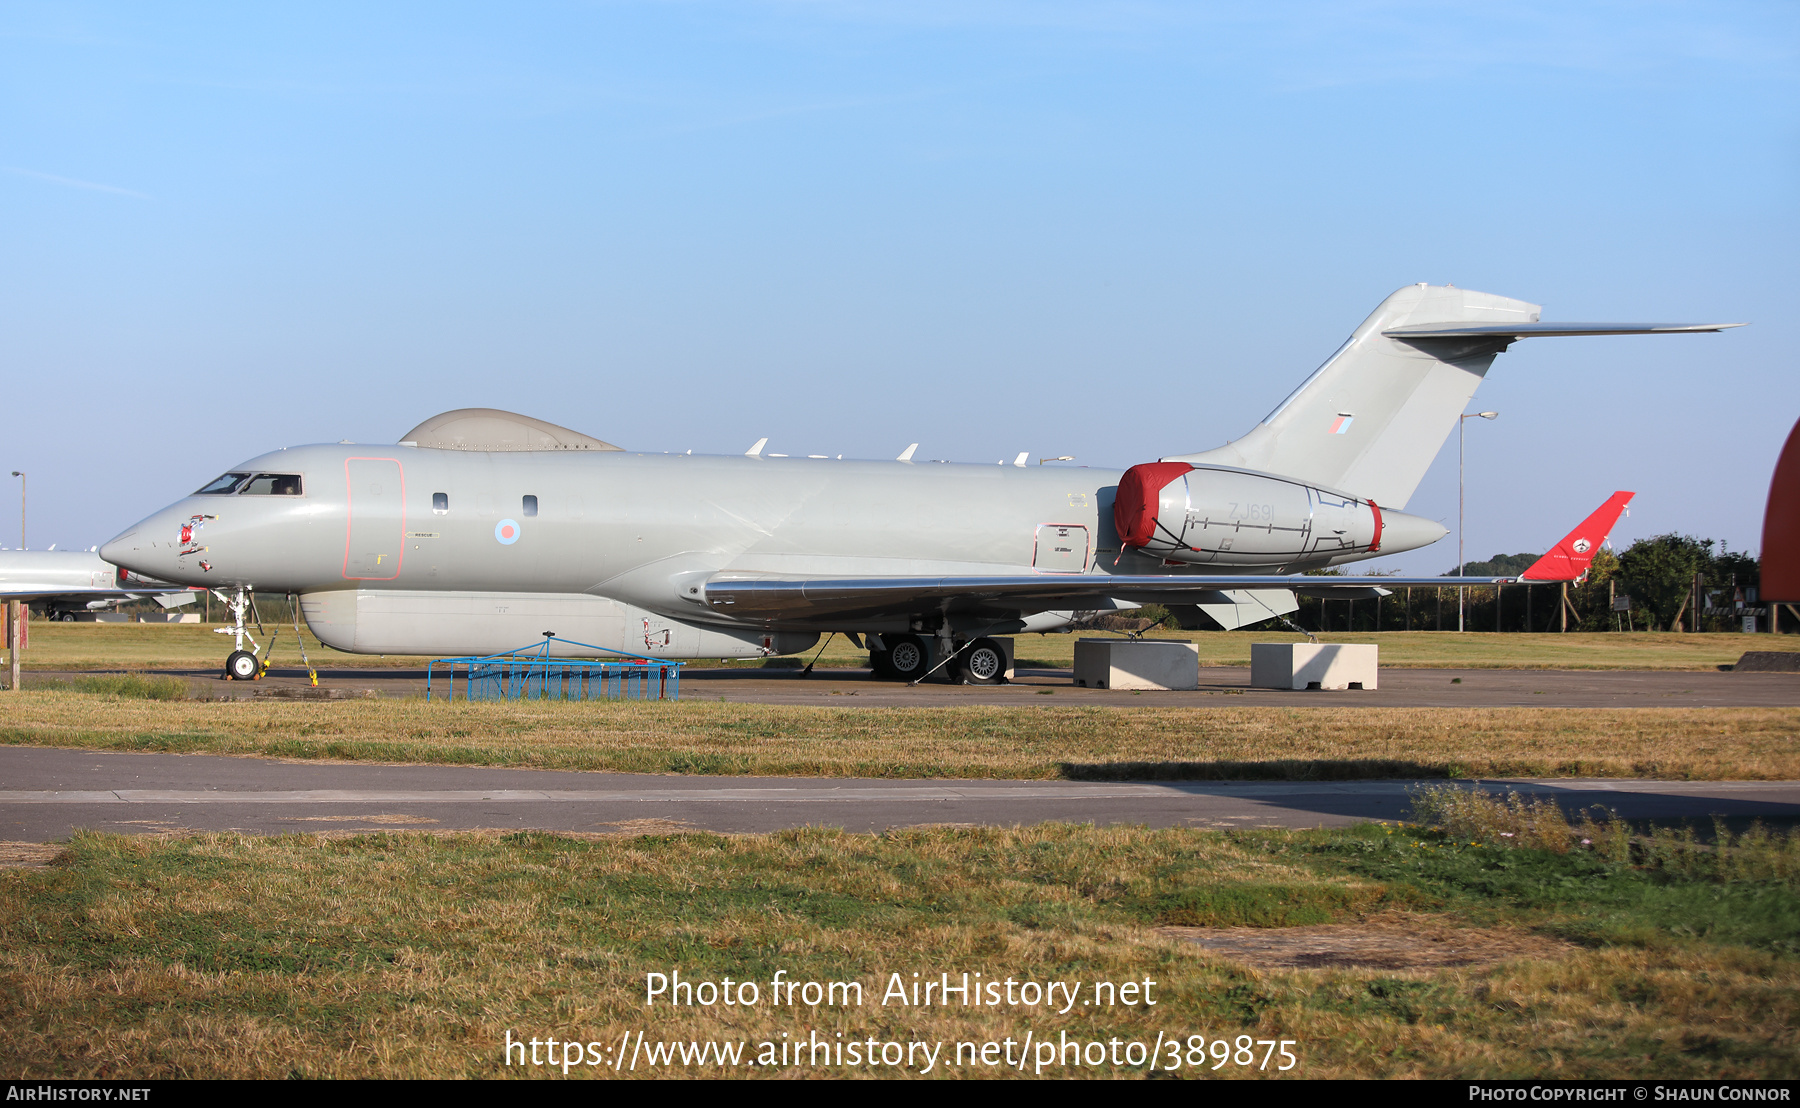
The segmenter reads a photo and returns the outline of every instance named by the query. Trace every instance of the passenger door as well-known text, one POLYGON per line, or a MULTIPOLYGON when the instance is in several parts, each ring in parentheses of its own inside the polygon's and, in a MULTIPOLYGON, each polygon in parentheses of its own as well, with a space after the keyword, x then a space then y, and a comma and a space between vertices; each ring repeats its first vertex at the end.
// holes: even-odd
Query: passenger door
POLYGON ((350 458, 345 461, 348 513, 343 577, 350 580, 393 580, 399 576, 404 555, 404 478, 400 461, 389 458, 350 458))

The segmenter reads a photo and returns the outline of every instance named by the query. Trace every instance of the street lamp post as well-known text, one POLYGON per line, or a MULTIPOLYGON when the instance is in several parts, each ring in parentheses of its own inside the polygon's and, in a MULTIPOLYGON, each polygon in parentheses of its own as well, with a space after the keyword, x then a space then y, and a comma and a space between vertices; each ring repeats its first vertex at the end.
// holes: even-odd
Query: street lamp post
POLYGON ((1072 456, 1060 456, 1052 458, 1039 458, 1037 464, 1041 466, 1048 462, 1052 462, 1071 461, 1076 459, 1072 456))
POLYGON ((20 469, 14 469, 12 476, 18 478, 18 549, 25 550, 25 476, 20 469))
MULTIPOLYGON (((9 690, 16 691, 20 689, 21 652, 23 623, 21 601, 11 600, 5 604, 5 614, 7 622, 6 639, 9 648, 8 658, 9 690)), ((21 478, 21 517, 20 550, 25 548, 26 492, 26 474, 22 471, 11 471, 13 476, 21 478)))
MULTIPOLYGON (((1467 419, 1479 417, 1490 421, 1498 417, 1495 410, 1475 413, 1465 413, 1459 417, 1459 493, 1458 516, 1458 577, 1465 576, 1464 531, 1464 476, 1466 452, 1466 436, 1464 432, 1467 419)), ((1464 632, 1464 603, 1466 588, 1458 587, 1458 633, 1464 632)))

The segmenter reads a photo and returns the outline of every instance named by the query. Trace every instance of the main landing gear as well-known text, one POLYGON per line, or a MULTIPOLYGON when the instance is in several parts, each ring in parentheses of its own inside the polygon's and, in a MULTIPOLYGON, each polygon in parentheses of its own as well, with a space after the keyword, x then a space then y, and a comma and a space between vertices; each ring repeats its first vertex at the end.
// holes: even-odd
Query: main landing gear
POLYGON ((916 683, 935 673, 944 673, 952 684, 981 685, 1005 684, 1008 661, 1006 653, 998 642, 986 636, 941 644, 953 652, 948 659, 933 656, 932 642, 922 636, 910 634, 869 635, 871 667, 876 678, 916 683))

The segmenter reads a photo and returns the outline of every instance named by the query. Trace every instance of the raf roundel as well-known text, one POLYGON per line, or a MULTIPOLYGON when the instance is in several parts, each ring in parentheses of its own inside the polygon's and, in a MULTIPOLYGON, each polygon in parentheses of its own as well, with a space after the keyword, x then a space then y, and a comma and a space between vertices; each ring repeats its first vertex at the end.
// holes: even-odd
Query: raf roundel
POLYGON ((1585 553, 1589 550, 1591 545, 1584 537, 1576 540, 1573 545, 1573 549, 1577 554, 1585 553))
POLYGON ((511 519, 503 519, 496 524, 494 533, 497 541, 503 545, 511 545, 517 541, 520 535, 520 528, 518 523, 511 519))

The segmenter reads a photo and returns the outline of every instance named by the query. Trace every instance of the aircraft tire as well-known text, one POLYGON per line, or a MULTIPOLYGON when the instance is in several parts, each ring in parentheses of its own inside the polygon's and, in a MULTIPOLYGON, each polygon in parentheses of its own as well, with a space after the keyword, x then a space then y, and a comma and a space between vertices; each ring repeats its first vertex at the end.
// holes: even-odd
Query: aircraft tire
POLYGON ((987 686, 1005 683, 1006 658, 1003 649, 991 639, 983 637, 976 640, 961 652, 954 663, 962 684, 987 686))
POLYGON ((890 680, 895 678, 892 667, 890 650, 870 650, 869 659, 872 675, 875 679, 890 680))
POLYGON ((925 644, 919 637, 913 635, 891 636, 887 664, 887 668, 893 679, 910 682, 924 676, 930 668, 930 653, 925 644))
POLYGON ((260 669, 260 660, 249 651, 234 651, 228 656, 225 666, 226 679, 239 680, 254 680, 260 669))

